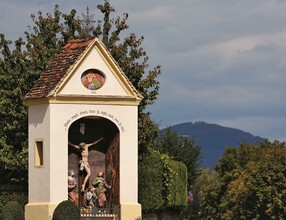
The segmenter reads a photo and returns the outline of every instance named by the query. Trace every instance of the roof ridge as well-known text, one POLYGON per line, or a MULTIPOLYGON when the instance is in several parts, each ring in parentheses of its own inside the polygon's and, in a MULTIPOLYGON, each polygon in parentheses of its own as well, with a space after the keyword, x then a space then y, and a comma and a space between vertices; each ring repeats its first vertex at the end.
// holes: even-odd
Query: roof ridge
POLYGON ((74 50, 79 48, 88 46, 95 38, 91 38, 87 39, 75 39, 69 40, 67 44, 65 45, 61 51, 62 52, 64 50, 74 50))

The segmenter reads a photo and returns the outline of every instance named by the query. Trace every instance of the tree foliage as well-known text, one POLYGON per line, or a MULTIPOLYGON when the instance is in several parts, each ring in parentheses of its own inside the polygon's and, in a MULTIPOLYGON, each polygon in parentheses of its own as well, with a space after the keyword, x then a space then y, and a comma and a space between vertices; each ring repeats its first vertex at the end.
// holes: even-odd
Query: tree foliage
POLYGON ((285 143, 276 141, 272 142, 266 141, 256 145, 252 144, 242 143, 238 148, 232 147, 227 147, 223 156, 219 161, 215 168, 216 172, 206 176, 205 171, 197 180, 200 184, 195 184, 196 196, 196 207, 193 211, 193 216, 198 216, 204 219, 285 219, 286 215, 286 161, 286 148, 285 143), (208 180, 214 178, 212 185, 208 180))
MULTIPOLYGON (((56 4, 53 14, 49 13, 45 15, 40 11, 36 14, 31 15, 33 26, 29 26, 25 34, 26 40, 20 38, 13 43, 9 40, 6 40, 4 34, 0 34, 0 52, 2 55, 0 58, 0 93, 1 97, 0 106, 0 140, 0 159, 0 174, 12 171, 10 164, 16 160, 22 163, 21 167, 27 168, 27 160, 17 159, 18 155, 26 154, 27 144, 27 108, 23 102, 23 98, 41 74, 49 65, 61 48, 71 39, 79 39, 97 37, 103 42, 136 89, 142 94, 143 99, 139 107, 139 151, 140 153, 145 151, 149 142, 153 141, 156 136, 157 130, 157 126, 149 117, 150 113, 146 112, 146 107, 151 104, 157 99, 159 88, 158 76, 161 72, 160 65, 150 70, 146 70, 149 68, 148 61, 149 58, 142 47, 143 37, 137 38, 135 34, 126 35, 125 39, 121 39, 122 32, 128 29, 127 21, 128 17, 126 13, 121 17, 113 17, 112 15, 115 11, 108 0, 97 6, 104 19, 95 21, 91 20, 91 16, 88 9, 87 14, 80 18, 74 8, 67 14, 62 13, 56 4), (6 155, 13 155, 17 158, 12 158, 6 155)), ((23 175, 12 177, 16 181, 26 181, 25 177, 27 173, 25 171, 23 175)), ((11 182, 10 177, 6 177, 1 180, 4 182, 11 182)))
POLYGON ((194 182, 196 178, 198 175, 199 168, 201 161, 200 146, 196 145, 195 142, 190 140, 186 137, 180 136, 176 133, 171 131, 170 128, 165 128, 167 129, 164 129, 161 135, 157 140, 155 146, 155 148, 159 150, 162 154, 167 154, 174 160, 183 162, 186 165, 188 173, 188 185, 190 189, 192 187, 191 186, 194 182))
POLYGON ((1 98, 0 105, 0 163, 0 174, 2 177, 0 183, 26 181, 27 179, 27 141, 27 109, 23 102, 23 97, 31 85, 30 80, 30 76, 28 73, 30 62, 26 56, 26 52, 21 49, 23 43, 20 37, 15 43, 15 50, 11 51, 9 48, 11 41, 6 40, 3 34, 0 34, 0 50, 2 55, 2 59, 0 59, 0 94, 1 98))
MULTIPOLYGON (((220 207, 223 218, 256 219, 285 219, 286 215, 286 211, 285 207, 286 203, 286 198, 285 194, 286 190, 286 152, 285 143, 279 143, 277 140, 272 143, 267 141, 257 146, 253 146, 245 144, 231 154, 234 158, 233 162, 236 163, 236 167, 224 173, 223 177, 229 177, 222 179, 225 186, 222 190, 223 195, 220 207)), ((223 166, 226 162, 223 158, 217 166, 218 173, 222 175, 223 166)), ((229 154, 224 156, 231 156, 229 154)))
POLYGON ((185 215, 188 215, 189 219, 195 220, 198 219, 218 219, 218 212, 219 202, 218 204, 220 193, 219 195, 221 185, 220 180, 216 172, 207 168, 201 171, 198 177, 193 185, 193 202, 188 206, 188 210, 185 211, 185 215))
MULTIPOLYGON (((170 128, 165 128, 167 129, 163 129, 155 143, 155 148, 163 154, 168 155, 172 160, 181 162, 185 165, 187 170, 187 174, 186 178, 187 178, 186 194, 187 196, 187 191, 192 190, 195 181, 199 174, 199 168, 201 160, 200 146, 196 145, 195 142, 190 140, 186 137, 180 136, 176 133, 172 132, 170 128)), ((190 213, 190 204, 185 203, 185 206, 181 206, 182 214, 184 216, 188 216, 188 213, 190 213)), ((179 184, 181 183, 176 182, 177 186, 183 187, 179 184)), ((170 186, 174 186, 171 183, 170 186)), ((188 202, 185 199, 184 202, 188 202)), ((176 193, 176 191, 173 192, 176 193)))

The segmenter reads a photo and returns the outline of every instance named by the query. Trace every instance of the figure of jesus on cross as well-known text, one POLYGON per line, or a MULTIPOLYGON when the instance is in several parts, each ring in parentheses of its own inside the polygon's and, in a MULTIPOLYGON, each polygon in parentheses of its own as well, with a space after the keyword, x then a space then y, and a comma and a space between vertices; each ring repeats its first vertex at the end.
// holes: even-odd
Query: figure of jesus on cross
POLYGON ((86 175, 84 179, 84 181, 81 187, 81 192, 84 192, 86 184, 91 175, 91 172, 90 167, 88 161, 89 150, 88 148, 93 145, 97 144, 99 142, 104 139, 102 136, 101 138, 91 143, 87 144, 83 142, 79 143, 81 144, 76 145, 70 142, 68 142, 70 146, 74 147, 74 148, 80 152, 80 158, 81 156, 79 163, 80 171, 86 170, 86 175))

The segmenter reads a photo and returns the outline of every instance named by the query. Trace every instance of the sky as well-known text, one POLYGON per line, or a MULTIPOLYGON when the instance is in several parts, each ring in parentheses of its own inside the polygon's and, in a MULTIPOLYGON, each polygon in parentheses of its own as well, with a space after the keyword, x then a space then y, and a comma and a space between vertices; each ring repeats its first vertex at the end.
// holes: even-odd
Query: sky
MULTIPOLYGON (((202 121, 239 129, 270 140, 286 141, 286 100, 285 96, 286 72, 286 0, 186 0, 110 0, 111 4, 115 9, 114 17, 121 16, 126 12, 129 16, 128 20, 129 28, 125 34, 135 33, 137 37, 144 36, 144 41, 142 45, 149 57, 150 71, 158 65, 162 66, 162 74, 157 78, 160 82, 160 93, 156 103, 149 107, 152 119, 163 128, 180 123, 202 121)), ((96 20, 102 18, 96 7, 102 0, 0 0, 0 33, 4 33, 7 39, 15 40, 28 30, 27 25, 33 25, 30 15, 41 10, 44 14, 53 12, 54 6, 58 4, 61 12, 68 13, 75 8, 79 16, 86 12, 87 5, 96 20)))

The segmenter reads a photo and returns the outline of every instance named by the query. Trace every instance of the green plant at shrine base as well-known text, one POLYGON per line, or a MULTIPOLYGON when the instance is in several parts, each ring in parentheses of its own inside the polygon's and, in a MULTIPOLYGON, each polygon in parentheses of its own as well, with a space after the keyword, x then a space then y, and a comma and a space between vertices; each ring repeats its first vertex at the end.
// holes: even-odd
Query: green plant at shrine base
POLYGON ((59 203, 55 210, 53 214, 53 216, 52 220, 80 220, 80 209, 75 204, 68 200, 64 201, 61 201, 63 202, 59 203))
POLYGON ((15 202, 19 203, 21 206, 23 210, 24 208, 24 206, 28 203, 27 199, 28 199, 26 194, 24 193, 18 192, 20 193, 3 192, 2 190, 0 197, 0 219, 4 219, 2 218, 1 217, 4 206, 10 202, 14 201, 15 202))

